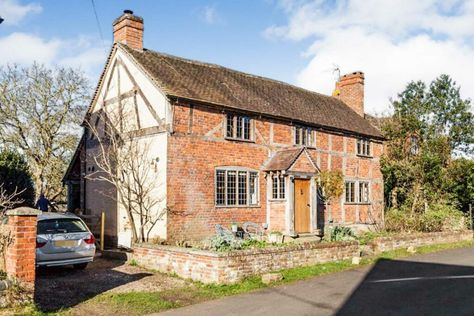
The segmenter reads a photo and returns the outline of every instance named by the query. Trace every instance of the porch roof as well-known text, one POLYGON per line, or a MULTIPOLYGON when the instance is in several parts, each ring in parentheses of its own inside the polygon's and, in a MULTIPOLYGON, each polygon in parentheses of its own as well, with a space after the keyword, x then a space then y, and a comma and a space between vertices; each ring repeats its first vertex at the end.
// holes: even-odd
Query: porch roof
MULTIPOLYGON (((308 150, 304 147, 293 147, 288 149, 284 149, 276 152, 265 164, 264 171, 279 171, 288 170, 295 162, 303 152, 308 150)), ((308 156, 312 161, 316 166, 316 164, 311 155, 309 153, 308 156)))

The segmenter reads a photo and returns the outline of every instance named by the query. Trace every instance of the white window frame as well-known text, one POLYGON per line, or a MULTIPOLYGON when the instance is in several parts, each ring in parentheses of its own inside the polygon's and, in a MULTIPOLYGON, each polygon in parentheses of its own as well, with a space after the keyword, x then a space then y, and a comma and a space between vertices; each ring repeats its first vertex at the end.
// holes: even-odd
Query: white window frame
POLYGON ((316 141, 316 135, 315 130, 309 127, 297 125, 298 126, 294 126, 293 131, 293 143, 294 145, 310 147, 315 147, 316 141))
POLYGON ((355 190, 356 185, 356 181, 348 180, 346 182, 345 180, 344 193, 344 197, 345 203, 356 203, 356 188, 355 190), (352 189, 352 201, 350 198, 348 201, 348 197, 350 197, 350 195, 348 195, 348 184, 350 186, 352 186, 352 188, 349 188, 349 190, 352 189))
POLYGON ((255 207, 260 205, 259 193, 260 188, 259 185, 260 181, 259 177, 259 173, 257 170, 245 168, 237 167, 217 167, 215 170, 215 177, 214 186, 215 192, 214 197, 215 207, 255 207), (235 172, 235 204, 229 204, 228 191, 228 183, 229 172, 235 172), (240 186, 239 179, 239 174, 246 173, 246 187, 245 185, 246 203, 240 203, 240 194, 239 190, 240 186), (224 172, 223 204, 219 202, 222 196, 218 196, 220 192, 218 189, 218 172, 224 172), (251 185, 252 175, 255 175, 254 182, 254 191, 255 192, 251 193, 251 185))
POLYGON ((371 188, 370 190, 371 185, 370 181, 364 180, 346 180, 344 184, 344 204, 371 204, 371 188), (351 196, 348 194, 348 185, 352 185, 352 189, 353 193, 352 196, 352 200, 347 198, 351 196), (365 186, 365 192, 360 190, 364 190, 365 186))
POLYGON ((358 181, 358 203, 365 204, 371 203, 370 202, 370 182, 368 181, 358 181))
POLYGON ((271 200, 285 200, 286 198, 286 177, 285 177, 281 175, 273 175, 271 179, 271 186, 272 184, 271 193, 271 200))
POLYGON ((358 156, 368 157, 372 157, 372 156, 371 149, 372 151, 371 141, 368 139, 362 138, 358 138, 356 144, 356 152, 358 156))
POLYGON ((225 131, 224 129, 226 139, 243 141, 254 142, 254 120, 250 117, 245 115, 241 115, 233 113, 227 113, 225 116, 225 131), (248 137, 245 137, 245 127, 244 122, 247 118, 249 124, 248 137), (232 128, 231 135, 228 134, 229 130, 229 123, 230 119, 232 122, 232 128), (237 127, 240 126, 240 128, 237 127))

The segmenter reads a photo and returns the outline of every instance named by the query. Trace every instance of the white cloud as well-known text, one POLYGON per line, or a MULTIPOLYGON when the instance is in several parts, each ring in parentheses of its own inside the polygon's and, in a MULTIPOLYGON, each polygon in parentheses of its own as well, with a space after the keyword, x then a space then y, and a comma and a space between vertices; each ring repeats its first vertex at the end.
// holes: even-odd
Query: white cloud
POLYGON ((69 40, 57 39, 46 40, 38 36, 26 33, 13 33, 5 37, 0 37, 0 66, 9 63, 17 63, 23 65, 31 65, 34 61, 51 66, 59 65, 79 68, 94 82, 98 79, 98 73, 104 64, 106 59, 106 53, 99 40, 84 36, 69 40))
POLYGON ((285 0, 279 3, 288 15, 288 25, 269 27, 263 34, 269 38, 280 38, 297 41, 308 38, 314 39, 313 43, 304 54, 312 59, 297 77, 297 84, 310 89, 330 94, 334 86, 334 76, 331 70, 337 64, 343 73, 358 70, 364 71, 366 76, 366 109, 369 113, 384 112, 389 108, 389 98, 395 97, 409 80, 419 80, 430 81, 443 72, 451 75, 462 87, 461 91, 464 97, 474 98, 474 84, 468 75, 474 71, 474 1, 392 0, 383 1, 371 0, 349 0, 332 2, 319 0, 310 1, 298 0, 285 0))
POLYGON ((7 25, 16 25, 29 14, 35 14, 40 13, 42 10, 41 4, 33 3, 22 5, 19 1, 15 0, 0 0, 0 16, 5 19, 4 24, 7 25))
POLYGON ((220 23, 223 21, 217 10, 215 6, 205 6, 202 11, 201 14, 201 19, 206 23, 211 25, 215 24, 220 23))

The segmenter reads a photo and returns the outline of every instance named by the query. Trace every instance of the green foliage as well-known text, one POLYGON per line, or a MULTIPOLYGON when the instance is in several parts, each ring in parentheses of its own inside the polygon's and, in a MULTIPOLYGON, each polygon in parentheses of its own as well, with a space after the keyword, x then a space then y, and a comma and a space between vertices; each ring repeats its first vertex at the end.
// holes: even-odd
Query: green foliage
POLYGON ((431 205, 426 212, 418 213, 412 213, 403 208, 397 209, 390 209, 385 216, 385 230, 392 232, 411 232, 415 231, 426 232, 435 232, 459 230, 465 229, 467 224, 465 216, 453 206, 442 203, 436 203, 431 205))
POLYGON ((330 240, 333 241, 346 241, 355 240, 356 236, 354 232, 350 227, 340 226, 336 226, 331 230, 330 235, 330 240))
POLYGON ((99 303, 108 303, 113 310, 124 310, 133 311, 132 315, 144 315, 165 310, 172 308, 180 307, 181 303, 167 300, 162 293, 158 292, 151 293, 143 292, 130 292, 128 293, 116 293, 104 294, 98 297, 97 299, 99 303))
POLYGON ((458 204, 461 210, 467 212, 469 207, 469 203, 474 203, 474 161, 465 158, 461 158, 452 161, 448 167, 447 173, 449 176, 445 182, 446 187, 446 191, 450 193, 453 198, 458 204))
MULTIPOLYGON (((409 221, 419 221, 421 217, 412 213, 422 213, 440 201, 449 201, 451 205, 460 206, 463 210, 467 209, 468 201, 472 199, 473 174, 472 160, 452 158, 458 156, 465 156, 474 152, 474 117, 470 110, 470 101, 461 99, 457 84, 448 75, 441 75, 428 85, 422 82, 410 82, 404 90, 393 103, 394 115, 389 119, 384 121, 382 128, 387 140, 387 150, 381 161, 381 169, 384 176, 384 187, 385 205, 406 213, 392 212, 390 219, 397 222, 397 226, 422 227, 409 221), (398 216, 408 216, 404 224, 398 216)), ((436 216, 430 213, 433 218, 425 218, 436 222, 436 216)), ((426 226, 423 230, 431 230, 426 226)))
POLYGON ((251 249, 260 248, 264 248, 270 245, 272 245, 262 240, 248 239, 240 239, 236 238, 232 239, 228 238, 224 238, 219 235, 215 235, 207 240, 203 248, 206 249, 222 252, 237 250, 251 249))
POLYGON ((21 192, 16 198, 24 201, 23 205, 31 205, 34 203, 35 191, 33 181, 26 160, 19 154, 15 152, 7 150, 0 151, 0 186, 3 185, 3 188, 9 196, 15 192, 21 192))

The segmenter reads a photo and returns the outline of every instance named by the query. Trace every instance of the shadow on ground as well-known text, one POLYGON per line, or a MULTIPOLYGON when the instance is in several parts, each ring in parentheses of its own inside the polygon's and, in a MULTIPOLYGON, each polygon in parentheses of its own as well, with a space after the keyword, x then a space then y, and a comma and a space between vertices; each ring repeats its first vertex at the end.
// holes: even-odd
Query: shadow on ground
POLYGON ((390 260, 383 259, 378 261, 335 315, 470 315, 474 315, 474 267, 417 262, 390 260))
POLYGON ((37 273, 35 285, 35 302, 39 310, 46 312, 52 312, 65 308, 72 307, 97 295, 112 289, 141 279, 153 274, 149 273, 126 273, 113 269, 124 265, 124 262, 119 260, 107 260, 98 258, 84 270, 76 270, 69 266, 39 269, 37 273))

